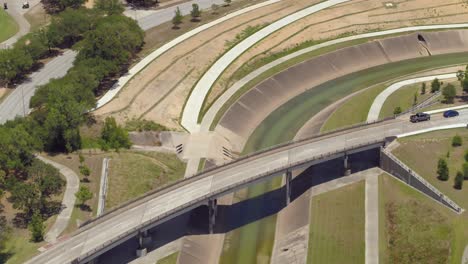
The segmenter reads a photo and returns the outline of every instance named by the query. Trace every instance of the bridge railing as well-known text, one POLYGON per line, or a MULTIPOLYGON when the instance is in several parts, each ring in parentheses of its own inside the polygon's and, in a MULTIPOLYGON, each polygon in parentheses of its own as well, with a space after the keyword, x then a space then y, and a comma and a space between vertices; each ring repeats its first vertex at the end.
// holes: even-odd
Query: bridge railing
POLYGON ((426 180, 418 174, 412 170, 405 164, 402 162, 390 152, 388 151, 384 148, 380 150, 388 157, 396 163, 406 171, 413 177, 415 178, 421 183, 433 192, 438 195, 441 199, 452 207, 457 213, 461 213, 465 210, 462 208, 457 204, 441 192, 426 180))
MULTIPOLYGON (((343 153, 362 148, 362 147, 382 143, 384 142, 380 140, 375 140, 334 151, 316 155, 304 160, 291 163, 273 170, 268 171, 258 175, 224 187, 214 191, 208 195, 204 195, 186 204, 178 206, 168 211, 148 220, 108 241, 81 256, 74 261, 80 262, 92 256, 96 253, 117 242, 127 237, 138 234, 139 231, 158 221, 164 220, 167 217, 182 211, 187 208, 201 203, 211 198, 216 197, 232 189, 269 176, 275 174, 285 171, 292 167, 299 166, 315 160, 319 160, 338 154, 343 153)), ((124 205, 120 206, 87 223, 97 222, 96 221, 115 212, 120 209, 122 209, 130 204, 143 199, 140 197, 128 202, 124 205)), ((159 192, 155 190, 144 195, 146 198, 156 194, 159 192)), ((170 185, 172 186, 194 179, 189 178, 170 185)), ((80 228, 71 236, 73 236, 87 229, 88 228, 80 228)), ((165 187, 158 190, 160 192, 169 187, 165 187)), ((156 196, 150 198, 153 199, 158 197, 156 196)))

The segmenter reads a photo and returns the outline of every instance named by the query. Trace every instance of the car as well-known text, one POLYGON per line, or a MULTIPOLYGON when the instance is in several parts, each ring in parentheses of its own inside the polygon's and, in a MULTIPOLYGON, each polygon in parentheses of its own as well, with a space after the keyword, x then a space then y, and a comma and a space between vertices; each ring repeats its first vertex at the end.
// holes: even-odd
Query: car
POLYGON ((448 110, 444 112, 443 115, 445 118, 456 117, 454 116, 459 116, 459 112, 454 110, 448 110))
POLYGON ((426 121, 430 120, 430 116, 429 114, 420 112, 421 113, 416 113, 415 115, 411 115, 410 117, 410 121, 414 123, 417 122, 426 121))

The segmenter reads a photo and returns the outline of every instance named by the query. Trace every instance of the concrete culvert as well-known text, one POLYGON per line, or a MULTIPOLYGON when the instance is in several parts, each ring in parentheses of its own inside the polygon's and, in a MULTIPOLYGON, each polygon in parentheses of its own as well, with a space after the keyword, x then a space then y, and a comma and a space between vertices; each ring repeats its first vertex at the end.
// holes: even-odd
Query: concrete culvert
POLYGON ((417 37, 420 42, 422 42, 426 43, 426 41, 424 37, 420 34, 418 34, 417 37))

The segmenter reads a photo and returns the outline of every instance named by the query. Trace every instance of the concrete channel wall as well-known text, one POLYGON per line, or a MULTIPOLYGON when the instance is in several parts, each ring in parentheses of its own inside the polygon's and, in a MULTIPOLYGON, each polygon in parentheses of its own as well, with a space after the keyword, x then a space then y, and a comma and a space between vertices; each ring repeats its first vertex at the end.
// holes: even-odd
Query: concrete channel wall
POLYGON ((465 210, 463 209, 428 182, 423 178, 413 171, 391 153, 382 148, 380 156, 380 167, 391 175, 411 186, 430 197, 438 202, 460 214, 465 210))
POLYGON ((220 121, 216 130, 232 141, 236 142, 240 139, 246 140, 258 125, 272 112, 284 103, 306 91, 326 82, 358 71, 381 65, 404 60, 425 57, 433 55, 463 52, 468 51, 468 30, 461 29, 438 32, 430 32, 412 33, 407 35, 372 41, 367 43, 345 48, 314 58, 291 67, 275 75, 259 84, 240 97, 226 112, 220 121))

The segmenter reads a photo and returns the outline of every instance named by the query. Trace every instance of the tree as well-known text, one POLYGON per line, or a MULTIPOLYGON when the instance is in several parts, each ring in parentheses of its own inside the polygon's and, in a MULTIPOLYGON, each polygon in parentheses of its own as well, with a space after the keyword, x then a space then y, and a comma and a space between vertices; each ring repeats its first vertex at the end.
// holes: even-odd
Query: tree
POLYGON ((461 83, 463 90, 463 92, 466 92, 464 93, 468 92, 468 79, 465 78, 461 83))
POLYGON ((230 5, 232 1, 230 0, 224 0, 224 1, 227 7, 228 6, 230 5))
POLYGON ((417 93, 415 93, 413 99, 413 106, 416 106, 417 104, 418 98, 417 93))
POLYGON ((199 8, 199 5, 195 3, 193 5, 192 3, 192 8, 191 13, 192 21, 200 21, 201 12, 199 8))
POLYGON ((86 206, 86 201, 90 200, 93 196, 93 195, 87 186, 80 186, 79 191, 75 193, 75 197, 79 200, 80 204, 82 207, 86 206))
POLYGON ((459 136, 458 134, 456 135, 452 138, 452 145, 453 147, 457 147, 462 145, 462 140, 461 136, 459 136))
POLYGON ((447 84, 443 89, 442 93, 444 97, 446 103, 453 103, 454 99, 456 95, 456 91, 455 87, 451 84, 447 84))
POLYGON ((465 179, 468 180, 468 162, 464 162, 462 166, 462 171, 465 179))
POLYGON ((219 9, 219 5, 218 5, 214 3, 213 3, 211 7, 212 11, 213 14, 217 14, 219 12, 217 12, 219 9))
POLYGON ((14 209, 22 210, 25 213, 26 217, 32 216, 33 212, 39 211, 42 206, 40 197, 40 193, 36 185, 31 183, 16 182, 10 190, 11 194, 9 199, 12 203, 14 209))
POLYGON ((394 115, 398 115, 402 113, 402 108, 400 106, 396 106, 398 107, 395 107, 393 113, 394 115))
POLYGON ((463 80, 465 76, 465 74, 462 70, 458 70, 456 74, 456 76, 458 80, 459 81, 461 82, 463 80))
POLYGON ((440 85, 441 87, 440 81, 436 78, 432 81, 431 86, 431 93, 434 93, 440 90, 440 85))
POLYGON ((101 132, 101 142, 102 140, 101 146, 103 149, 107 149, 111 148, 115 149, 124 148, 130 148, 131 144, 130 140, 128 136, 128 132, 122 127, 118 125, 113 117, 107 117, 105 120, 104 126, 101 132))
POLYGON ((466 151, 465 149, 464 158, 467 163, 468 161, 468 148, 466 151))
POLYGON ((421 94, 424 95, 426 92, 426 84, 424 81, 422 84, 421 90, 421 94))
POLYGON ((445 159, 440 158, 438 162, 438 166, 437 170, 438 178, 443 181, 447 181, 449 178, 449 169, 447 165, 447 163, 445 159))
POLYGON ((461 190, 463 186, 464 176, 462 172, 458 171, 454 180, 454 188, 460 190, 461 190))
POLYGON ((34 62, 32 58, 25 50, 17 48, 11 49, 0 49, 0 83, 7 84, 16 79, 20 77, 24 72, 28 70, 32 67, 34 62))
POLYGON ((37 141, 26 128, 24 124, 17 124, 11 127, 4 126, 0 126, 0 169, 4 171, 7 175, 11 171, 21 171, 31 164, 34 158, 33 152, 41 147, 40 146, 37 141))
POLYGON ((180 24, 182 23, 183 17, 179 8, 178 6, 175 11, 175 12, 174 16, 172 20, 173 26, 174 29, 178 29, 180 24))
POLYGON ((50 13, 55 13, 60 12, 66 9, 67 8, 75 8, 75 9, 79 8, 84 4, 86 0, 42 0, 42 2, 46 10, 50 13))
POLYGON ((133 6, 149 7, 154 5, 160 2, 157 0, 127 0, 127 3, 131 4, 133 6))
POLYGON ((89 177, 91 172, 88 166, 84 165, 82 165, 78 168, 80 169, 80 173, 85 177, 84 181, 87 182, 89 182, 88 176, 89 177))
POLYGON ((96 8, 102 11, 103 11, 108 15, 117 15, 122 14, 125 9, 120 0, 97 0, 95 5, 95 9, 96 8))
POLYGON ((39 242, 43 241, 44 237, 45 227, 44 222, 42 218, 39 213, 34 213, 34 214, 29 225, 29 228, 31 232, 31 241, 34 242, 39 242))

